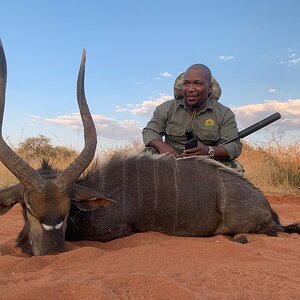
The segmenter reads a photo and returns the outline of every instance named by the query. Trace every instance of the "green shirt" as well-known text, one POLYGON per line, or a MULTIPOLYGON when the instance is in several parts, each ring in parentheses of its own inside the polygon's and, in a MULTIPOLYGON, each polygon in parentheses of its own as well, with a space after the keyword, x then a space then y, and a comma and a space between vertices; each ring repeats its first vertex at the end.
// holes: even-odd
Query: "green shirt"
MULTIPOLYGON (((196 138, 203 144, 212 146, 216 146, 238 135, 238 131, 235 116, 231 110, 217 101, 209 99, 201 111, 197 112, 195 116, 194 122, 192 122, 192 114, 185 106, 184 99, 182 98, 177 100, 173 99, 165 102, 158 106, 154 112, 152 118, 143 130, 143 139, 146 146, 154 139, 160 139, 165 135, 165 141, 172 145, 176 149, 183 153, 185 144, 187 140, 185 133, 192 126, 191 130, 196 138)), ((230 159, 236 158, 241 154, 242 148, 242 143, 238 139, 223 146, 228 153, 230 159)))

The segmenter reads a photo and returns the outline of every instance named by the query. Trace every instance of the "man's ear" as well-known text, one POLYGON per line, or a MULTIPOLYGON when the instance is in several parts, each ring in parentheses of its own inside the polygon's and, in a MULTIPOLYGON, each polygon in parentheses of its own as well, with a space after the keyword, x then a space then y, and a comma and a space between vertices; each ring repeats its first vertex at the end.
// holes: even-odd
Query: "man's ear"
POLYGON ((0 190, 0 215, 2 215, 9 211, 15 204, 19 203, 23 203, 23 195, 24 189, 22 185, 18 184, 2 190, 0 190))
POLYGON ((208 89, 208 96, 210 97, 212 94, 213 86, 213 82, 210 82, 208 89))
POLYGON ((74 204, 81 210, 88 211, 97 209, 102 208, 107 208, 117 204, 117 202, 113 200, 109 199, 105 197, 101 194, 99 192, 87 187, 78 185, 79 184, 74 184, 73 186, 75 191, 73 199, 72 199, 74 204))

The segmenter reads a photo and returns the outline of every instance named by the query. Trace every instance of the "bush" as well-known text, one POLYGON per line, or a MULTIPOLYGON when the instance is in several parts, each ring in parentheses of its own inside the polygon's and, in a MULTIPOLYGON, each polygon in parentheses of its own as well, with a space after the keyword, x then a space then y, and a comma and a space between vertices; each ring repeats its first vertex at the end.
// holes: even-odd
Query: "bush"
POLYGON ((72 149, 66 147, 58 146, 55 147, 50 144, 50 139, 42 135, 38 135, 37 137, 32 137, 25 139, 16 150, 17 154, 24 158, 27 161, 41 160, 42 157, 48 160, 64 160, 77 155, 76 151, 72 149))
MULTIPOLYGON (((50 139, 42 135, 35 137, 31 137, 26 139, 21 143, 17 149, 13 148, 15 152, 27 162, 35 169, 40 168, 42 159, 46 159, 52 166, 61 169, 65 169, 74 159, 78 155, 76 151, 70 148, 66 147, 57 146, 55 147, 50 144, 50 139)), ((11 172, 6 169, 0 161, 0 187, 6 187, 17 183, 18 181, 11 172)))
POLYGON ((290 144, 285 144, 273 138, 272 140, 258 146, 256 145, 250 145, 246 143, 243 143, 243 151, 241 157, 239 158, 245 169, 245 175, 248 179, 265 192, 276 193, 293 193, 300 194, 300 145, 297 141, 290 144))
POLYGON ((292 187, 290 188, 300 189, 300 146, 298 142, 292 145, 287 145, 280 143, 276 143, 270 146, 268 150, 264 152, 267 159, 273 167, 274 171, 272 175, 272 182, 276 187, 281 186, 292 187))

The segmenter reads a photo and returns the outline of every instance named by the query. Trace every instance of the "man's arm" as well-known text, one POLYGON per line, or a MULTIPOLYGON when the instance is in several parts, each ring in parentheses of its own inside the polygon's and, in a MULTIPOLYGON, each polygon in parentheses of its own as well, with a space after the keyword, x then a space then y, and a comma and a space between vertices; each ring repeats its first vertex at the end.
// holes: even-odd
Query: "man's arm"
MULTIPOLYGON (((237 124, 236 122, 234 113, 228 108, 224 116, 224 119, 220 128, 220 139, 221 137, 220 143, 222 143, 238 135, 238 131, 237 124)), ((230 160, 234 159, 238 157, 239 157, 242 151, 242 144, 239 139, 238 139, 222 146, 227 152, 230 160)))
POLYGON ((148 122, 147 126, 143 130, 143 139, 145 146, 149 146, 154 148, 160 153, 168 153, 174 156, 178 157, 179 155, 178 151, 174 147, 167 143, 163 141, 162 137, 164 136, 168 117, 167 118, 169 108, 168 103, 164 103, 158 106, 154 111, 152 119, 148 122))
POLYGON ((155 139, 151 141, 149 145, 150 146, 156 149, 159 153, 163 154, 166 153, 170 154, 170 155, 175 157, 179 157, 179 153, 178 152, 174 147, 169 144, 165 142, 161 139, 155 139))

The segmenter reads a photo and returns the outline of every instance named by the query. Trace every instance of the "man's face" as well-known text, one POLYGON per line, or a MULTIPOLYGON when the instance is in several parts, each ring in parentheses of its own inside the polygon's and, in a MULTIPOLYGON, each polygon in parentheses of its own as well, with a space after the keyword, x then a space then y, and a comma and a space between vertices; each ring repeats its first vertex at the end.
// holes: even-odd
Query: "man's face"
POLYGON ((196 109, 201 107, 205 103, 208 98, 209 93, 211 92, 212 86, 210 79, 207 73, 203 70, 199 68, 193 68, 187 70, 184 75, 183 88, 182 90, 186 105, 192 108, 196 109))

